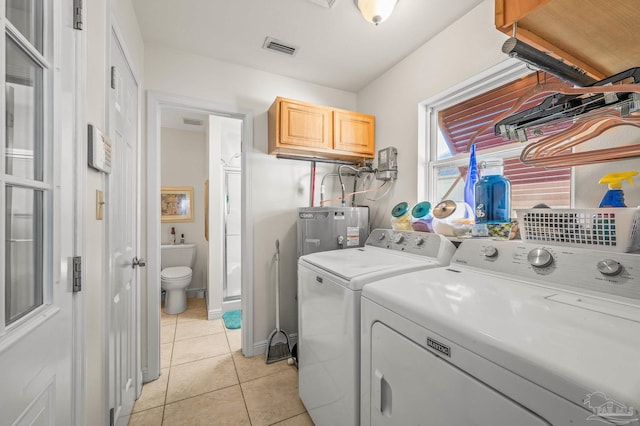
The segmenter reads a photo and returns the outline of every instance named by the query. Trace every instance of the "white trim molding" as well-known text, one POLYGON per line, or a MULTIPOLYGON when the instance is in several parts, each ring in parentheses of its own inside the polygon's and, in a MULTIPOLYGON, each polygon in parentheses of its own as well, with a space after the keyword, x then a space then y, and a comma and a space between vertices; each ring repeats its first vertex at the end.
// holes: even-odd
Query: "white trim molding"
MULTIPOLYGON (((160 374, 160 244, 160 189, 161 185, 160 168, 160 136, 161 112, 163 108, 180 108, 202 112, 207 114, 234 118, 242 120, 242 213, 241 217, 242 235, 241 249, 242 261, 242 339, 243 355, 253 356, 253 226, 251 182, 251 170, 247 158, 253 150, 253 115, 251 111, 233 106, 217 104, 209 101, 153 91, 147 91, 147 242, 147 335, 147 361, 142 364, 146 372, 144 382, 155 380, 160 374)), ((222 309, 208 311, 208 319, 221 317, 222 309)))

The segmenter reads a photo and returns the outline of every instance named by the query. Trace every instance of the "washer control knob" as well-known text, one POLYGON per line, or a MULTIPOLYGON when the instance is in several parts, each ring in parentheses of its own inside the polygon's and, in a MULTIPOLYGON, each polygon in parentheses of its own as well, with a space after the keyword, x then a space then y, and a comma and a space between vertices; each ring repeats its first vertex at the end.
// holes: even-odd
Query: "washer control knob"
POLYGON ((483 255, 488 258, 493 258, 497 256, 498 255, 498 251, 496 247, 492 246, 488 246, 483 249, 483 255))
POLYGON ((535 248, 529 252, 527 259, 531 265, 535 267, 542 268, 551 265, 553 262, 553 257, 547 249, 543 248, 535 248))
POLYGON ((422 237, 416 237, 414 241, 414 242, 416 246, 420 246, 424 244, 424 238, 422 237))
POLYGON ((393 242, 397 244, 401 243, 404 239, 404 235, 403 235, 400 233, 393 235, 393 242))
POLYGON ((379 242, 380 241, 384 240, 386 236, 385 233, 381 233, 378 238, 379 242))
POLYGON ((620 274, 623 268, 620 263, 612 259, 605 259, 601 260, 597 263, 597 267, 600 273, 604 275, 610 276, 614 276, 620 274))

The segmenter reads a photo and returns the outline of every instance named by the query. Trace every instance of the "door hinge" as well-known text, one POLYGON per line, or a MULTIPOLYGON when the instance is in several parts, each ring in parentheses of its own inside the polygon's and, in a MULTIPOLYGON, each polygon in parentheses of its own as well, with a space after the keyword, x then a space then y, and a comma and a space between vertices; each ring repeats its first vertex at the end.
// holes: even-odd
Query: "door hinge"
POLYGON ((74 29, 83 30, 83 0, 73 0, 73 23, 74 29))
POLYGON ((115 408, 110 408, 110 423, 109 421, 110 426, 114 426, 115 422, 115 408))
POLYGON ((73 257, 73 269, 72 280, 73 278, 72 291, 75 292, 80 292, 82 289, 82 260, 81 256, 73 257))
POLYGON ((119 77, 119 74, 117 68, 114 66, 112 66, 111 69, 111 88, 116 90, 119 77))

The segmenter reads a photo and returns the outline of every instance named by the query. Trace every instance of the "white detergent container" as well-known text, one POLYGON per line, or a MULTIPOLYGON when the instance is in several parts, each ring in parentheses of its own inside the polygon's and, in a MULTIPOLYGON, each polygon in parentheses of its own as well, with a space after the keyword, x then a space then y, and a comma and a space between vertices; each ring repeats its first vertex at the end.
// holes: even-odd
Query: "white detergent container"
POLYGON ((196 257, 196 244, 180 244, 178 245, 161 245, 161 288, 166 291, 165 300, 165 312, 168 314, 178 314, 186 310, 186 289, 190 285, 192 278, 192 269, 194 265, 196 257))

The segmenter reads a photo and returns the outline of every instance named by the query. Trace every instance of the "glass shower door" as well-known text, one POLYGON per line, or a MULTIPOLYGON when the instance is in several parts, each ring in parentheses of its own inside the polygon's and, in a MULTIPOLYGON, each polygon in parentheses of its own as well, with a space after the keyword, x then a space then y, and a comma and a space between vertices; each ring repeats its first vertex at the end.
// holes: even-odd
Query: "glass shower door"
POLYGON ((241 296, 241 176, 240 169, 232 168, 224 168, 225 184, 225 223, 224 254, 225 258, 224 265, 225 270, 224 274, 223 295, 224 301, 238 300, 241 296))

